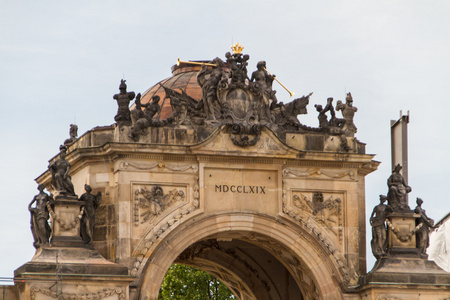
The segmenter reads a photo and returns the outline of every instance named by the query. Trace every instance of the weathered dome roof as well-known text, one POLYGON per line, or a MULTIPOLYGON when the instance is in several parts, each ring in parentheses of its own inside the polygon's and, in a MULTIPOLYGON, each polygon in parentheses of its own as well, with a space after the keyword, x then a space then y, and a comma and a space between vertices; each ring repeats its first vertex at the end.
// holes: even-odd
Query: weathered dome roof
POLYGON ((182 63, 179 65, 174 65, 172 68, 172 77, 167 78, 157 83, 142 94, 141 99, 141 103, 145 104, 150 102, 153 96, 157 95, 160 96, 161 114, 160 119, 166 119, 171 115, 172 111, 169 98, 164 99, 166 95, 162 86, 181 92, 181 90, 185 91, 188 95, 194 99, 199 100, 201 99, 202 95, 201 87, 197 84, 197 73, 201 70, 201 66, 182 63))

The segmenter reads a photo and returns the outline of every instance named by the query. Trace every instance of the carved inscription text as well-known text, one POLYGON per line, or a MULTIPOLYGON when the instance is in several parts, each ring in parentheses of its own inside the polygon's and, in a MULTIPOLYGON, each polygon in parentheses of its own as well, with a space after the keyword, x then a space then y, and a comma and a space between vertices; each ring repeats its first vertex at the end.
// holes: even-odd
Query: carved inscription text
POLYGON ((224 193, 229 192, 233 193, 254 194, 266 194, 266 187, 264 186, 252 186, 232 185, 215 185, 215 192, 220 192, 224 193))

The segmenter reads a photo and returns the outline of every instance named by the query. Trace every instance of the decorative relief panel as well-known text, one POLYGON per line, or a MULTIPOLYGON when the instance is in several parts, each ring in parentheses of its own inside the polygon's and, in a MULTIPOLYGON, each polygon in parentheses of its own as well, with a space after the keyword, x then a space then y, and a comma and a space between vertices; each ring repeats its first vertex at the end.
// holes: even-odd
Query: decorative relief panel
MULTIPOLYGON (((180 222, 199 207, 200 196, 199 189, 199 179, 196 175, 192 189, 193 194, 193 198, 190 204, 187 196, 187 187, 160 186, 163 191, 161 199, 165 195, 169 195, 166 200, 169 204, 161 208, 161 214, 172 207, 175 209, 172 212, 156 222, 154 226, 149 231, 144 234, 142 239, 138 243, 133 251, 132 255, 136 260, 130 272, 131 276, 136 276, 142 269, 145 264, 145 258, 153 245, 169 228, 180 222), (166 193, 166 189, 172 193, 166 193), (187 204, 182 206, 182 203, 187 204)), ((159 214, 154 214, 157 210, 151 209, 148 203, 155 200, 154 196, 147 196, 151 200, 144 199, 145 207, 141 209, 140 204, 142 191, 138 189, 146 188, 147 192, 153 193, 151 189, 155 189, 154 193, 159 193, 158 185, 141 185, 135 187, 135 227, 143 222, 150 223, 150 219, 155 218, 159 214), (141 221, 141 213, 149 216, 148 221, 141 221), (136 190, 138 195, 136 198, 136 190)), ((166 201, 162 200, 163 204, 166 201)))
POLYGON ((310 215, 316 221, 325 227, 329 231, 338 236, 340 241, 342 241, 342 204, 343 194, 335 193, 324 193, 319 191, 315 192, 309 191, 292 191, 292 202, 293 206, 310 215))
POLYGON ((186 187, 161 186, 157 184, 155 185, 141 185, 134 188, 134 222, 136 227, 141 223, 149 222, 157 216, 168 209, 169 207, 174 206, 178 203, 184 202, 186 199, 186 187))

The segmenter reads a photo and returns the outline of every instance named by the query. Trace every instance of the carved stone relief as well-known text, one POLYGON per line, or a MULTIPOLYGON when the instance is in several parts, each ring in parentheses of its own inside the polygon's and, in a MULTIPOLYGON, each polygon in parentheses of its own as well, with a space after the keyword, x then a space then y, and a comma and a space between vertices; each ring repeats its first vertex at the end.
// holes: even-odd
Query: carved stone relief
POLYGON ((341 199, 343 195, 318 192, 292 192, 292 201, 294 206, 306 213, 311 215, 316 221, 326 227, 330 231, 339 237, 340 242, 342 239, 342 201, 341 199))
POLYGON ((97 299, 99 300, 109 298, 112 296, 117 295, 117 299, 122 300, 126 299, 126 296, 123 290, 119 288, 104 289, 94 293, 63 293, 59 294, 55 291, 54 291, 49 288, 37 285, 33 285, 30 290, 30 299, 35 300, 36 298, 40 299, 37 294, 45 295, 52 298, 64 300, 70 300, 97 299))
MULTIPOLYGON (((136 260, 131 270, 131 275, 136 276, 140 270, 145 264, 144 259, 152 246, 164 233, 168 229, 185 217, 194 211, 199 207, 200 196, 199 191, 199 178, 196 176, 195 181, 193 188, 193 198, 192 202, 187 205, 184 205, 179 208, 156 224, 144 237, 138 244, 133 252, 132 256, 136 258, 136 260)), ((135 225, 139 225, 139 219, 136 220, 136 207, 135 209, 135 225)), ((178 190, 182 190, 186 196, 186 190, 183 190, 183 188, 178 188, 178 190)), ((135 208, 137 204, 138 205, 135 199, 135 208)))

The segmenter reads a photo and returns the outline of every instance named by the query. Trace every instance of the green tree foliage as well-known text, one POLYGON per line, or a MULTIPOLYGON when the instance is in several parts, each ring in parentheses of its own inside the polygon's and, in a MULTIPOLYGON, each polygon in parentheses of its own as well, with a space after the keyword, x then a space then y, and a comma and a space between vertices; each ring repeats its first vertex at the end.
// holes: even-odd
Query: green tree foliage
POLYGON ((165 276, 160 288, 158 300, 184 299, 195 300, 220 300, 237 299, 229 289, 215 277, 205 272, 189 266, 176 264, 173 264, 169 269, 165 276))

